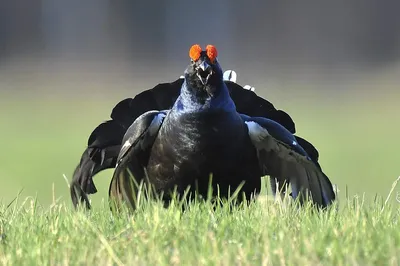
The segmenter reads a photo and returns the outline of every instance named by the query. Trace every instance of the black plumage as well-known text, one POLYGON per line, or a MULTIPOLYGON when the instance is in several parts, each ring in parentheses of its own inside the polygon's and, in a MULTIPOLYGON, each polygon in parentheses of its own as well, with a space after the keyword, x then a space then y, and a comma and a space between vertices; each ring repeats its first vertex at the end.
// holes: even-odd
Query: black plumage
MULTIPOLYGON (((173 82, 159 84, 153 88, 142 92, 134 97, 125 99, 118 103, 113 109, 111 115, 111 119, 99 125, 91 134, 88 140, 88 145, 81 157, 80 162, 75 169, 71 185, 71 198, 75 207, 81 201, 85 203, 87 207, 90 207, 86 194, 92 194, 98 192, 93 181, 93 176, 105 169, 114 168, 121 145, 123 137, 129 126, 142 114, 151 110, 161 110, 170 109, 179 95, 184 78, 180 78, 173 82)), ((266 117, 278 122, 289 130, 290 132, 295 133, 295 124, 289 115, 285 112, 281 110, 277 110, 270 102, 258 96, 254 92, 244 89, 239 84, 229 81, 225 81, 231 96, 236 105, 238 112, 252 116, 257 116, 266 117)), ((297 137, 302 146, 306 144, 306 149, 309 154, 316 154, 315 161, 318 161, 318 153, 313 145, 299 137, 297 137)))
MULTIPOLYGON (((168 201, 170 193, 174 191, 181 195, 187 187, 203 196, 207 194, 209 175, 213 175, 212 186, 218 186, 219 195, 223 197, 228 196, 229 191, 233 191, 244 181, 241 191, 249 198, 258 193, 260 189, 262 176, 269 175, 277 180, 280 184, 287 183, 291 185, 293 197, 304 196, 306 190, 317 205, 324 207, 330 204, 335 198, 332 185, 315 160, 313 160, 289 130, 274 120, 263 117, 253 117, 238 113, 236 106, 222 77, 222 71, 216 58, 210 57, 209 49, 215 48, 208 46, 206 51, 201 51, 196 58, 192 60, 185 72, 185 78, 178 97, 171 109, 163 111, 150 111, 137 118, 125 135, 109 190, 110 199, 118 203, 122 201, 135 207, 134 201, 135 189, 131 184, 144 180, 153 185, 157 193, 163 193, 164 200, 168 201), (130 182, 133 176, 135 182, 130 182)), ((318 156, 317 152, 312 149, 314 155, 318 156)))
MULTIPOLYGON (((133 98, 128 98, 121 101, 114 107, 111 113, 111 119, 102 123, 93 131, 89 137, 87 147, 84 151, 81 157, 80 162, 75 169, 70 186, 71 198, 75 207, 81 201, 89 208, 91 208, 86 194, 95 194, 97 190, 92 178, 99 172, 105 169, 114 168, 116 164, 118 154, 121 148, 123 141, 123 137, 127 130, 136 119, 142 114, 151 110, 166 110, 171 108, 178 97, 184 80, 182 77, 175 81, 170 83, 161 83, 151 89, 143 91, 133 98)), ((295 133, 295 124, 292 119, 286 112, 276 109, 273 104, 258 96, 252 91, 247 90, 235 82, 228 81, 224 81, 239 113, 245 114, 254 117, 265 117, 278 122, 292 133, 295 133)), ((298 142, 306 151, 316 164, 318 164, 319 153, 312 144, 300 137, 296 136, 298 142)), ((275 181, 271 180, 273 192, 276 190, 275 181)))

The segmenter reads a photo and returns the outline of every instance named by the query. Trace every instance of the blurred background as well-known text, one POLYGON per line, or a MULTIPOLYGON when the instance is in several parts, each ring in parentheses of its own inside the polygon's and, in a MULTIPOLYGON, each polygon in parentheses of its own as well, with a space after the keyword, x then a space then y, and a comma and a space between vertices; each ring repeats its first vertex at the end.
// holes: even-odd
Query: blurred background
MULTIPOLYGON (((201 45, 214 44, 218 49, 220 63, 224 69, 234 69, 238 74, 238 84, 255 86, 257 93, 290 114, 296 123, 297 133, 310 141, 318 148, 323 169, 340 190, 340 198, 344 199, 346 187, 350 195, 364 195, 371 200, 376 195, 386 197, 394 180, 400 175, 400 162, 398 133, 400 129, 400 108, 398 104, 400 91, 400 1, 321 1, 253 1, 223 0, 215 1, 151 0, 145 1, 111 0, 0 0, 0 122, 1 126, 0 179, 0 200, 7 204, 23 189, 22 197, 37 196, 41 204, 47 205, 56 200, 70 202, 68 187, 63 174, 69 179, 87 143, 88 136, 97 125, 108 118, 115 104, 161 82, 173 81, 180 76, 188 63, 188 50, 194 42, 201 45)), ((107 198, 108 186, 112 171, 106 171, 94 179, 100 192, 92 197, 95 205, 107 198)), ((394 192, 400 199, 400 186, 394 192)))

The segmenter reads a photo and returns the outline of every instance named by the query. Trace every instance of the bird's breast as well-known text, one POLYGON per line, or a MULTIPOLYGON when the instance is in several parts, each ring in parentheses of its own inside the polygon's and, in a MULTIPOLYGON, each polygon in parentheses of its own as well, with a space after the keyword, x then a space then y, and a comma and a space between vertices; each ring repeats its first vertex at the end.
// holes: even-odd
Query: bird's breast
POLYGON ((240 117, 230 113, 207 113, 205 114, 190 114, 177 116, 165 121, 153 146, 148 166, 147 168, 150 179, 156 182, 166 182, 177 183, 177 180, 187 180, 195 178, 203 178, 208 176, 212 173, 233 173, 243 159, 246 155, 245 140, 247 133, 245 126, 240 117))
POLYGON ((244 124, 236 114, 232 114, 228 112, 214 113, 208 113, 190 114, 179 116, 173 121, 161 129, 160 140, 167 139, 171 146, 175 148, 175 152, 183 156, 191 154, 200 156, 205 153, 203 156, 221 155, 228 156, 226 152, 240 148, 240 139, 243 139, 246 134, 244 124))

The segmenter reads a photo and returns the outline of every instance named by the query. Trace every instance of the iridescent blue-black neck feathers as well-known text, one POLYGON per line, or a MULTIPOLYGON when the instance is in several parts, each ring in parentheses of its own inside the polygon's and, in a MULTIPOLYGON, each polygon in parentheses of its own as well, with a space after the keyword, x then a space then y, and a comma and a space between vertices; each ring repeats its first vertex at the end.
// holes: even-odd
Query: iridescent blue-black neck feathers
POLYGON ((231 98, 227 87, 223 79, 223 72, 216 58, 212 60, 208 57, 206 52, 202 51, 199 58, 196 61, 192 59, 191 62, 186 69, 184 73, 184 81, 181 88, 181 92, 173 108, 177 109, 180 112, 186 112, 201 111, 215 109, 222 109, 228 111, 232 111, 236 110, 236 106, 231 98))

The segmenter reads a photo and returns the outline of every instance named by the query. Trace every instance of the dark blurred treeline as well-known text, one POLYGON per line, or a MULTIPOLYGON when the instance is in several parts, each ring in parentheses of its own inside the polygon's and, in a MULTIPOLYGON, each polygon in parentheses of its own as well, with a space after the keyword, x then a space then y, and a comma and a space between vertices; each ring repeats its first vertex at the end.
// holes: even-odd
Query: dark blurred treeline
POLYGON ((0 0, 0 61, 15 56, 27 56, 37 58, 56 58, 60 60, 89 60, 105 62, 111 58, 123 61, 129 64, 154 64, 161 61, 174 62, 186 59, 188 46, 197 42, 203 45, 210 43, 216 44, 223 53, 223 60, 233 66, 238 64, 250 66, 256 62, 262 62, 267 65, 284 66, 295 66, 305 64, 312 64, 330 67, 345 64, 367 66, 379 66, 397 61, 400 57, 400 1, 382 1, 374 0, 352 1, 261 1, 221 0, 216 1, 150 0, 142 1, 126 0, 0 0))

